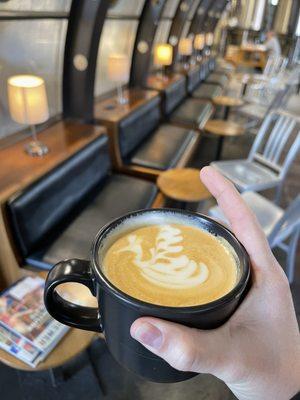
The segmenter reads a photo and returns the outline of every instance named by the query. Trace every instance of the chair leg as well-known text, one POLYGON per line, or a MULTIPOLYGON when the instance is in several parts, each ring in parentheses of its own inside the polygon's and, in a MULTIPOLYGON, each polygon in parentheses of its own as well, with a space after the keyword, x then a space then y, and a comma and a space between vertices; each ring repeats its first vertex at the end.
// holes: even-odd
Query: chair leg
POLYGON ((278 205, 279 205, 281 198, 283 186, 283 182, 279 184, 276 189, 275 197, 274 201, 275 199, 275 204, 278 205))
POLYGON ((300 234, 300 228, 298 228, 292 236, 288 247, 287 262, 287 276, 290 284, 292 283, 294 279, 294 275, 296 258, 297 245, 298 245, 300 234))

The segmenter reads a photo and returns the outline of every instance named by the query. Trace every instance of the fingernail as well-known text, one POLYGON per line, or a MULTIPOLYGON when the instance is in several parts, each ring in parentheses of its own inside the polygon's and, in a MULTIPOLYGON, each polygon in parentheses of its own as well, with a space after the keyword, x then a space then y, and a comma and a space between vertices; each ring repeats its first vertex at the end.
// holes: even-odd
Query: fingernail
POLYGON ((147 322, 142 322, 144 323, 140 323, 138 327, 132 333, 133 338, 140 342, 141 344, 149 346, 155 349, 159 349, 161 347, 163 339, 162 332, 155 326, 147 322))

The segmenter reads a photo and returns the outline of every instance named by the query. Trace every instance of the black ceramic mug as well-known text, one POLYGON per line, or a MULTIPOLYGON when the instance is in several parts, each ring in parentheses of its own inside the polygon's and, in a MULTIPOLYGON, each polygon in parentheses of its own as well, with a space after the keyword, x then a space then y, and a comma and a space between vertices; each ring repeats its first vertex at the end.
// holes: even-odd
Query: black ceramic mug
POLYGON ((250 281, 250 269, 248 256, 244 248, 232 233, 222 225, 207 217, 200 214, 181 210, 167 209, 149 209, 126 214, 103 227, 96 236, 92 249, 90 261, 74 259, 62 261, 55 265, 49 273, 46 282, 44 299, 47 310, 54 318, 64 324, 77 328, 99 332, 103 332, 109 350, 116 360, 124 367, 149 380, 157 382, 176 382, 188 379, 196 375, 195 373, 177 371, 159 357, 153 354, 130 336, 130 326, 138 318, 144 316, 152 316, 179 323, 201 329, 212 329, 218 327, 228 320, 238 306, 246 292, 250 281), (102 271, 101 265, 106 251, 117 238, 143 225, 178 223, 203 229, 226 240, 232 247, 236 254, 238 270, 238 277, 236 285, 229 293, 219 299, 207 304, 188 307, 172 307, 155 305, 141 301, 126 294, 110 283, 102 271), (73 304, 61 298, 55 289, 59 284, 67 282, 78 282, 88 287, 93 295, 98 299, 99 308, 85 307, 73 304))

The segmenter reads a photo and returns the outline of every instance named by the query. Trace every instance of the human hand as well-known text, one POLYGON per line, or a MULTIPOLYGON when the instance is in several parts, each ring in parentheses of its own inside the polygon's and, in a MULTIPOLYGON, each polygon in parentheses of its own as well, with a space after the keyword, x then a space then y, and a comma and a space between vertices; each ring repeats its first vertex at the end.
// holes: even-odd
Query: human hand
POLYGON ((153 353, 161 357, 178 370, 212 374, 224 381, 236 396, 241 400, 278 400, 290 399, 300 388, 300 335, 288 281, 282 269, 271 252, 268 242, 255 217, 232 184, 211 167, 206 167, 201 170, 201 179, 218 203, 230 223, 231 229, 247 250, 251 260, 253 281, 251 289, 242 303, 227 323, 217 329, 205 331, 187 327, 155 318, 145 317, 136 320, 131 327, 131 335, 153 353))

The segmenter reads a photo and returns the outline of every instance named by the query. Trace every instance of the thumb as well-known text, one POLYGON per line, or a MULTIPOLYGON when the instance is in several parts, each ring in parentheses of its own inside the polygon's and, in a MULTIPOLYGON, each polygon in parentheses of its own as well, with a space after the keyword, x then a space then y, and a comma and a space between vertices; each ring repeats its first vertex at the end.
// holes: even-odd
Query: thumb
POLYGON ((149 350, 163 359, 176 369, 183 371, 202 373, 210 373, 217 375, 222 366, 227 363, 228 345, 229 341, 226 334, 224 335, 223 328, 219 328, 214 330, 206 331, 186 327, 182 325, 158 319, 156 318, 144 317, 137 320, 132 324, 130 332, 132 337, 138 341, 149 350))

